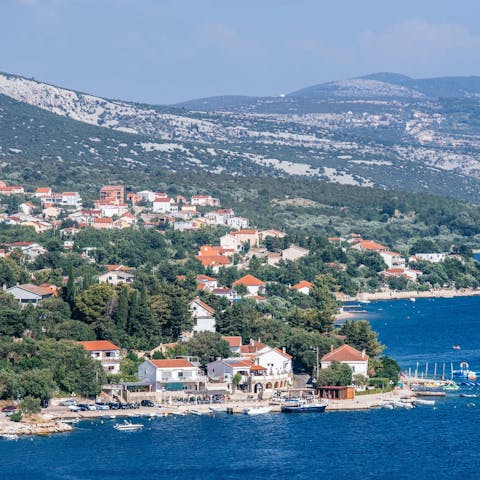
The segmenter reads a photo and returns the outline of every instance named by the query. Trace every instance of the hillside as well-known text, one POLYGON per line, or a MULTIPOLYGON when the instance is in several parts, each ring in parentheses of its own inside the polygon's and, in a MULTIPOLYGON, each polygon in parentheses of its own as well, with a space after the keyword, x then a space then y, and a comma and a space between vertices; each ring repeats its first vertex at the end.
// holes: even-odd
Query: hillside
POLYGON ((282 97, 216 97, 173 106, 153 106, 102 98, 7 74, 0 74, 0 155, 4 159, 3 174, 8 179, 22 179, 26 182, 43 181, 75 184, 92 176, 98 181, 97 171, 108 177, 124 175, 134 179, 136 174, 160 175, 164 173, 189 172, 243 176, 307 177, 345 185, 370 186, 425 192, 480 202, 480 125, 478 121, 480 110, 475 78, 415 80, 395 74, 380 74, 310 87, 282 97), (438 88, 452 92, 449 98, 434 98, 427 92, 438 88))

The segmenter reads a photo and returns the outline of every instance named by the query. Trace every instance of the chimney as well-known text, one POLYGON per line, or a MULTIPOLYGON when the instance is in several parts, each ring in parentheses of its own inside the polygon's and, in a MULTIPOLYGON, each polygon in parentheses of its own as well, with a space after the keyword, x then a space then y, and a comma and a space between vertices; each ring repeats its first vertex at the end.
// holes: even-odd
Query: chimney
POLYGON ((286 353, 286 347, 285 346, 283 347, 282 348, 283 353, 286 353))
POLYGON ((334 346, 332 343, 331 346, 330 351, 332 352, 334 350, 334 346))
POLYGON ((364 348, 362 351, 362 358, 365 358, 366 354, 366 350, 364 348))

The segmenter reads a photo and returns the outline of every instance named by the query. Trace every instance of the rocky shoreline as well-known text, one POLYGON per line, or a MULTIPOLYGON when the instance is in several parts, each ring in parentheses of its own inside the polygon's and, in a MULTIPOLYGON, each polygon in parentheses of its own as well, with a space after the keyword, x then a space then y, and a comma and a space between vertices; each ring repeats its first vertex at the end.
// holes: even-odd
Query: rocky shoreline
POLYGON ((3 419, 0 419, 0 435, 16 435, 20 436, 27 435, 48 435, 56 433, 63 433, 72 431, 73 429, 71 425, 38 415, 33 418, 24 420, 20 422, 13 422, 7 418, 3 419))

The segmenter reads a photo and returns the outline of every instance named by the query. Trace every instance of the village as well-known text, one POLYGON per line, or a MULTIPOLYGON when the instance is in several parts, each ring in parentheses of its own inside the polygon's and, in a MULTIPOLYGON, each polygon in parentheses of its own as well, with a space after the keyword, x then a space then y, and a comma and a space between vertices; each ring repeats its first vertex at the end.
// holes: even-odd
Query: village
MULTIPOLYGON (((322 398, 330 401, 330 409, 360 409, 378 406, 384 399, 368 381, 373 372, 366 351, 346 344, 346 335, 333 332, 323 334, 332 341, 328 352, 316 357, 312 371, 294 372, 293 355, 284 347, 272 346, 258 338, 243 338, 239 335, 222 335, 221 339, 228 344, 229 354, 202 363, 196 356, 178 354, 179 349, 201 333, 217 333, 217 312, 201 295, 219 298, 232 305, 245 298, 259 305, 269 297, 269 282, 248 273, 226 285, 219 282, 219 274, 233 266, 240 272, 248 269, 253 260, 274 268, 286 264, 293 264, 310 255, 309 249, 289 242, 287 233, 275 229, 257 230, 246 218, 236 215, 233 209, 222 206, 220 200, 209 195, 177 196, 173 198, 162 192, 145 191, 126 193, 123 185, 108 185, 101 188, 98 199, 93 200, 93 208, 84 206, 79 192, 54 193, 50 187, 39 187, 33 192, 25 192, 22 186, 8 186, 0 181, 0 194, 9 199, 9 211, 0 215, 0 225, 32 227, 36 233, 53 232, 60 238, 65 252, 74 251, 77 234, 83 230, 168 229, 180 232, 199 231, 209 226, 224 228, 226 233, 220 236, 217 244, 201 244, 193 260, 200 263, 204 272, 195 276, 197 295, 188 302, 192 328, 181 332, 175 342, 162 343, 150 350, 129 349, 114 343, 108 338, 78 342, 103 369, 110 378, 121 376, 121 363, 132 352, 139 360, 134 380, 112 382, 103 385, 96 399, 100 405, 138 405, 148 403, 165 406, 218 403, 235 405, 242 410, 247 402, 275 402, 294 392, 314 391, 322 398), (338 364, 347 366, 350 373, 348 384, 316 385, 316 379, 321 371, 338 364), (18 194, 27 200, 20 203, 14 201, 18 194)), ((391 277, 415 281, 422 275, 422 271, 412 267, 417 261, 439 263, 452 258, 462 263, 463 257, 452 252, 436 253, 417 252, 408 258, 373 240, 364 240, 360 234, 352 233, 345 237, 329 237, 328 242, 334 249, 377 253, 387 267, 378 274, 383 284, 379 299, 393 296, 386 282, 391 277)), ((32 282, 2 288, 24 308, 39 307, 44 300, 60 297, 68 279, 64 277, 60 284, 35 282, 32 274, 32 282)), ((137 279, 137 269, 125 264, 98 265, 105 272, 98 275, 97 282, 117 289, 124 285, 132 286, 137 279)), ((31 263, 48 250, 37 242, 21 240, 1 244, 0 258, 6 258, 18 252, 31 263)), ((65 417, 65 409, 58 411, 63 402, 69 414, 97 410, 92 400, 77 401, 75 391, 70 399, 52 398, 50 409, 65 417)), ((314 282, 304 279, 287 287, 297 295, 308 297, 315 287, 314 282)), ((81 249, 81 255, 87 263, 96 263, 95 246, 81 249)), ((335 297, 338 302, 367 298, 365 292, 353 297, 337 291, 335 297)), ((337 321, 352 318, 352 311, 338 306, 337 321)), ((395 382, 382 386, 381 395, 391 395, 395 382)), ((187 275, 176 275, 176 283, 187 282, 187 275)), ((332 262, 326 266, 342 270, 342 264, 332 262)))

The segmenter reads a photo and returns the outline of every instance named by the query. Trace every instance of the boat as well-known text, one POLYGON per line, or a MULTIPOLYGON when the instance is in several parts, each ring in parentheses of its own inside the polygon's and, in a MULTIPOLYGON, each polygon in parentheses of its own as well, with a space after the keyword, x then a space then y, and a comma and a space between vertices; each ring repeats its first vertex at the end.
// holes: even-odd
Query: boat
POLYGON ((464 361, 460 363, 460 368, 459 370, 455 370, 452 372, 454 377, 459 377, 464 379, 473 380, 473 381, 477 379, 477 373, 469 369, 469 364, 464 361))
POLYGON ((476 394, 463 393, 459 395, 461 396, 459 397, 470 398, 476 398, 479 396, 476 394))
POLYGON ((415 392, 417 396, 434 396, 441 397, 446 396, 446 393, 443 391, 427 391, 429 390, 422 391, 420 390, 415 392))
POLYGON ((411 297, 408 299, 412 302, 415 302, 416 300, 416 298, 415 297, 411 297))
POLYGON ((134 431, 142 429, 145 426, 141 423, 135 424, 129 421, 125 420, 124 423, 118 423, 113 426, 114 429, 121 431, 134 431))
POLYGON ((64 419, 59 419, 59 422, 69 424, 75 424, 80 422, 80 419, 78 418, 68 418, 64 419))
POLYGON ((460 350, 461 348, 461 346, 459 345, 454 345, 453 344, 452 349, 456 350, 460 350))
POLYGON ((210 412, 215 413, 226 413, 227 411, 227 407, 221 406, 218 406, 214 407, 209 407, 210 412))
POLYGON ((320 401, 314 400, 297 399, 295 400, 286 401, 281 407, 281 411, 285 413, 319 413, 324 412, 329 402, 325 400, 320 401))
POLYGON ((416 399, 412 402, 416 405, 414 406, 420 405, 431 406, 435 405, 435 400, 417 399, 416 399))
POLYGON ((372 302, 369 300, 359 300, 359 303, 365 304, 369 304, 372 302))
POLYGON ((393 401, 393 404, 394 408, 403 409, 413 409, 414 407, 414 405, 410 403, 406 403, 401 401, 393 401))
POLYGON ((381 403, 381 408, 392 410, 394 409, 394 405, 391 403, 383 403, 382 405, 381 403))
POLYGON ((6 440, 18 440, 19 438, 20 437, 16 434, 2 434, 1 436, 0 434, 0 438, 2 438, 6 440))
POLYGON ((189 411, 188 409, 188 413, 192 414, 193 415, 200 416, 206 414, 206 412, 204 412, 197 410, 190 409, 189 411))
POLYGON ((455 391, 459 390, 460 387, 457 384, 453 383, 448 383, 443 386, 443 390, 448 391, 455 391))
POLYGON ((273 409, 273 407, 269 406, 265 406, 263 407, 253 407, 244 409, 244 414, 246 414, 252 416, 265 414, 270 413, 273 409))

